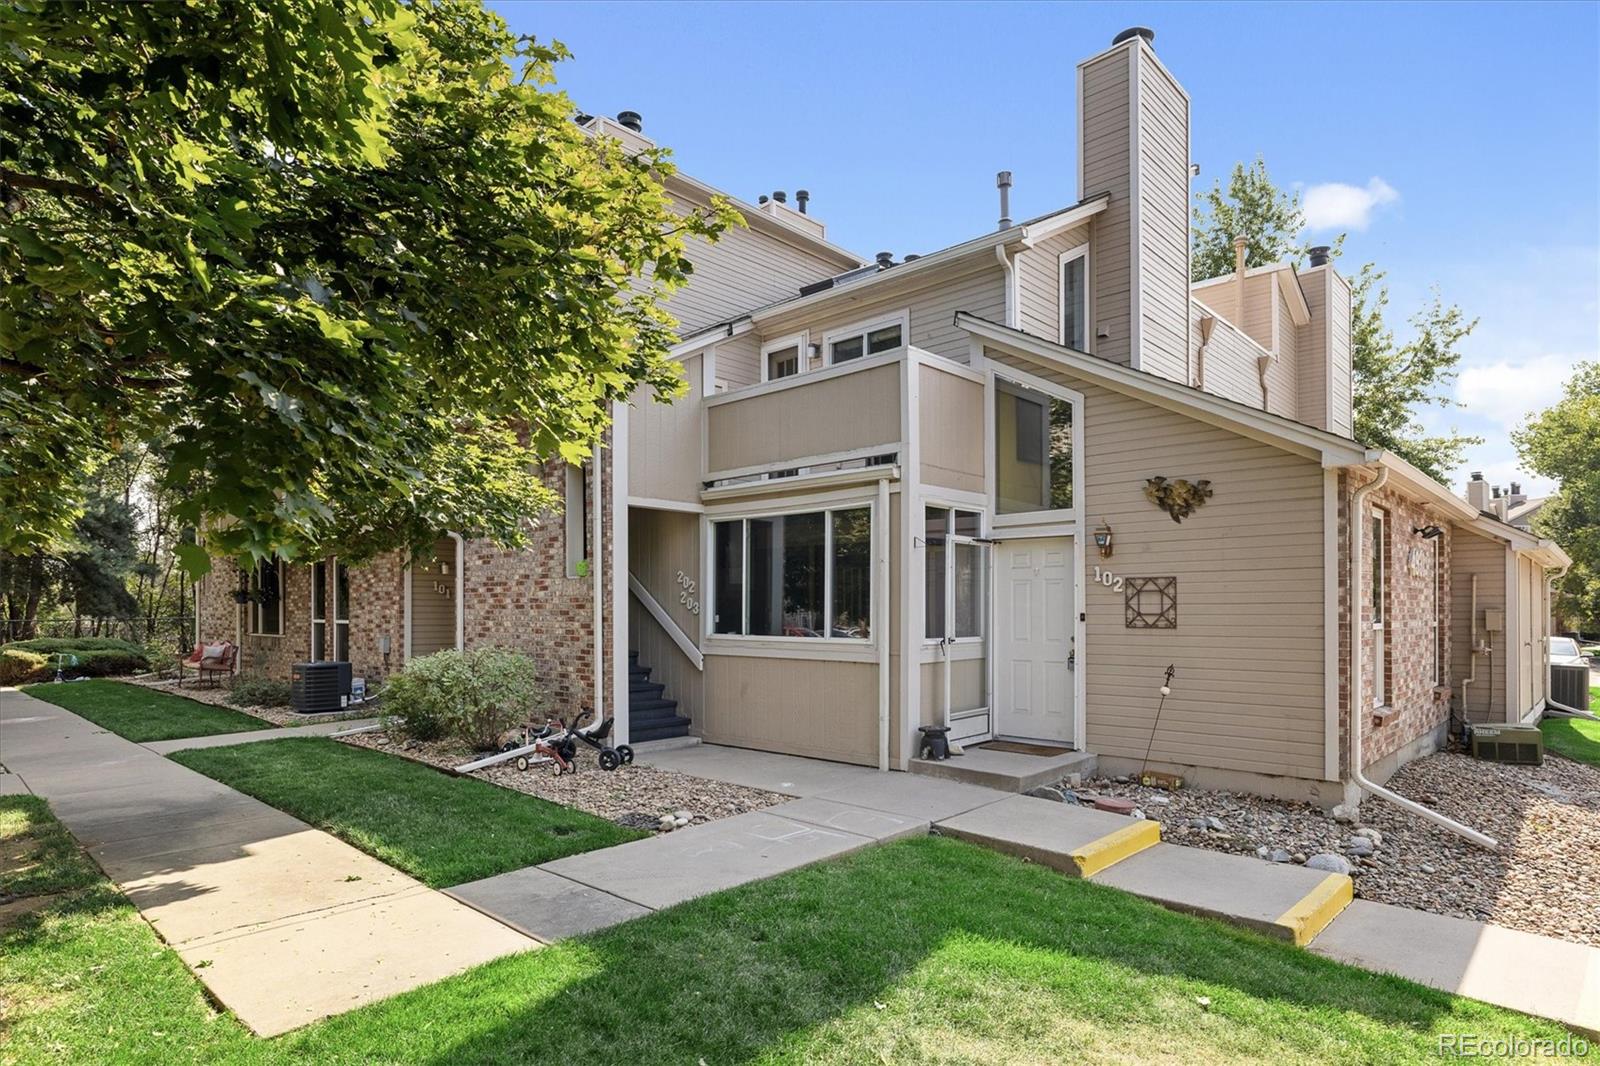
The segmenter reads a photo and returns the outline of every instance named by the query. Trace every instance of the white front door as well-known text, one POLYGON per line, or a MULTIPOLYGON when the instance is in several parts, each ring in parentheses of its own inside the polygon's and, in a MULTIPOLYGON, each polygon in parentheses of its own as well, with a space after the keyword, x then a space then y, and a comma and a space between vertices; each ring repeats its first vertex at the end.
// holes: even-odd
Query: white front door
POLYGON ((1074 689, 1072 664, 1074 621, 1073 545, 1070 537, 1005 540, 997 545, 995 563, 996 590, 995 631, 997 733, 1018 738, 1074 742, 1074 689))

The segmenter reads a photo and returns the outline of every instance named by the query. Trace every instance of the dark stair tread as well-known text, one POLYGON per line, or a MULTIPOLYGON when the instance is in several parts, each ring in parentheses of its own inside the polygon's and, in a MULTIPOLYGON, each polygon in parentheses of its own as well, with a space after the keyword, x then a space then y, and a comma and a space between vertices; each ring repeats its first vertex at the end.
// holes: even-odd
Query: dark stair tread
POLYGON ((630 740, 640 742, 661 739, 669 739, 688 735, 690 720, 682 717, 675 717, 660 723, 653 722, 648 725, 630 728, 630 740))

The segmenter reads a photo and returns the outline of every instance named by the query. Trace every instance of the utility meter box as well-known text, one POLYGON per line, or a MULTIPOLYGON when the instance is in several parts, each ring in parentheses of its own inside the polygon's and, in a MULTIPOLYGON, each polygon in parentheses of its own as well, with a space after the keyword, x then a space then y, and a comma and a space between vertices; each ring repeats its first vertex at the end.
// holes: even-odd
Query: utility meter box
POLYGON ((1504 628, 1504 611, 1499 608, 1486 608, 1484 612, 1484 619, 1483 626, 1486 631, 1495 633, 1502 632, 1504 628))

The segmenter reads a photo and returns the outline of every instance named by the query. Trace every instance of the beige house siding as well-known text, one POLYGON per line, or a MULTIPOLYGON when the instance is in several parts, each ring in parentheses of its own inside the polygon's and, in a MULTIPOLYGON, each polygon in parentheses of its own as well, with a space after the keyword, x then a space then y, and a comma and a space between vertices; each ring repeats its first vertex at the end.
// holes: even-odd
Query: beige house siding
POLYGON ((1140 368, 1178 382, 1187 382, 1189 273, 1189 101, 1178 83, 1143 46, 1138 51, 1139 105, 1137 148, 1139 219, 1140 368))
POLYGON ((760 355, 761 337, 752 331, 724 341, 715 346, 713 370, 715 381, 723 384, 729 390, 759 383, 762 379, 761 359, 760 355))
POLYGON ((692 642, 698 644, 698 634, 703 626, 702 615, 695 613, 690 604, 700 602, 700 515, 635 507, 629 513, 629 574, 644 587, 692 642), (679 581, 679 573, 693 588, 679 581))
POLYGON ((929 485, 980 493, 984 491, 984 387, 981 383, 943 371, 932 365, 923 364, 918 368, 920 376, 919 401, 922 482, 929 485))
POLYGON ((836 300, 763 319, 760 323, 761 334, 769 340, 808 330, 811 343, 821 345, 827 332, 906 311, 910 314, 910 345, 962 362, 968 359, 971 338, 954 325, 955 312, 962 311, 996 322, 1004 323, 1006 301, 1004 272, 991 255, 933 271, 937 277, 916 279, 916 286, 898 285, 888 277, 875 284, 874 289, 854 296, 847 287, 836 300))
POLYGON ((411 567, 410 597, 410 654, 414 659, 437 651, 456 648, 456 540, 444 536, 435 543, 431 555, 417 560, 411 567), (444 573, 440 564, 448 564, 449 574, 444 573))
POLYGON ((1330 396, 1328 354, 1329 324, 1327 319, 1329 300, 1330 271, 1325 266, 1301 275, 1301 283, 1311 320, 1304 326, 1291 327, 1298 358, 1297 410, 1301 421, 1323 429, 1329 429, 1332 423, 1328 406, 1330 396))
POLYGON ((691 720, 691 733, 698 730, 704 704, 703 674, 689 659, 636 597, 629 595, 629 650, 637 654, 639 663, 651 669, 651 679, 664 685, 664 697, 678 701, 678 713, 691 720))
POLYGON ((866 765, 878 763, 878 664, 715 654, 707 658, 705 674, 705 707, 698 724, 699 735, 707 742, 866 765))
POLYGON ((1130 208, 1131 168, 1130 81, 1134 50, 1127 45, 1079 64, 1080 200, 1110 192, 1108 207, 1091 221, 1091 263, 1094 333, 1089 350, 1097 356, 1126 365, 1132 360, 1130 315, 1132 286, 1131 244, 1133 219, 1130 208))
POLYGON ((1507 681, 1506 632, 1489 634, 1483 629, 1484 612, 1491 609, 1506 612, 1506 546, 1501 542, 1454 527, 1451 585, 1452 674, 1458 700, 1461 695, 1461 681, 1472 675, 1476 658, 1476 677, 1466 688, 1463 712, 1471 722, 1503 721, 1505 716, 1505 693, 1507 681), (1473 655, 1472 648, 1488 643, 1493 650, 1487 655, 1473 655), (1476 580, 1476 615, 1472 612, 1474 576, 1476 580))
MULTIPOLYGON (((1084 394, 1085 470, 1083 529, 1107 522, 1115 532, 1115 555, 1101 564, 1120 577, 1177 577, 1178 625, 1176 630, 1126 628, 1124 597, 1092 581, 1086 582, 1087 642, 1080 668, 1087 670, 1086 747, 1107 756, 1141 760, 1151 736, 1162 673, 1170 662, 1177 671, 1151 750, 1152 763, 1321 779, 1324 775, 1323 476, 1319 464, 1195 420, 1026 361, 1020 367, 1084 394), (1179 525, 1144 497, 1145 479, 1156 475, 1211 480, 1216 496, 1179 525)), ((1013 362, 1008 356, 989 350, 997 362, 1013 362)))
POLYGON ((750 228, 733 226, 714 245, 698 238, 689 238, 687 254, 695 270, 690 283, 669 297, 666 308, 679 320, 679 335, 686 335, 768 303, 796 295, 800 286, 826 278, 847 269, 831 259, 813 255, 796 246, 750 228))
POLYGON ((703 381, 702 356, 692 356, 682 362, 689 390, 668 404, 657 402, 650 388, 638 389, 631 402, 629 433, 629 494, 636 497, 694 503, 699 501, 700 482, 703 381))
POLYGON ((712 473, 848 451, 882 444, 891 445, 900 440, 900 364, 895 362, 810 381, 774 391, 707 406, 708 464, 712 473))
MULTIPOLYGON (((952 714, 988 706, 986 661, 982 658, 954 660, 950 664, 950 707, 952 714)), ((945 667, 941 659, 921 664, 921 710, 919 724, 926 725, 940 723, 944 713, 944 689, 945 667)))
MULTIPOLYGON (((1204 351, 1203 391, 1260 409, 1262 405, 1262 390, 1257 358, 1266 353, 1217 311, 1212 333, 1204 351)), ((1209 313, 1209 306, 1196 300, 1191 303, 1192 322, 1190 336, 1195 348, 1193 363, 1197 377, 1201 366, 1200 345, 1200 319, 1209 313)))
MULTIPOLYGON (((1014 261, 1018 300, 1018 327, 1025 332, 1053 342, 1061 342, 1060 277, 1060 255, 1090 242, 1090 227, 1086 224, 1053 235, 1018 253, 1014 261)), ((1091 320, 1090 344, 1093 339, 1091 320)))
POLYGON ((1291 317, 1288 297, 1283 287, 1295 282, 1275 274, 1271 298, 1275 303, 1275 357, 1267 369, 1267 410, 1291 418, 1298 419, 1300 372, 1295 326, 1291 317))

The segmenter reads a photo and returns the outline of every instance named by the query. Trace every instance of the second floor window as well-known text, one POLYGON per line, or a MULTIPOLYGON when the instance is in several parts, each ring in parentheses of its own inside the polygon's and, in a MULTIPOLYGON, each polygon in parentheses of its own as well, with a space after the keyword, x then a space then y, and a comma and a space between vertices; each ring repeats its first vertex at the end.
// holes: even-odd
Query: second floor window
POLYGON ((1079 351, 1086 351, 1089 339, 1088 246, 1084 245, 1062 254, 1060 258, 1061 285, 1060 290, 1061 320, 1061 344, 1079 351))
POLYGON ((764 380, 771 381, 795 375, 802 371, 802 360, 806 347, 806 340, 803 334, 778 339, 762 347, 762 355, 764 380))
POLYGON ((852 328, 829 335, 827 341, 828 363, 832 365, 893 350, 905 344, 905 328, 903 320, 852 328))

